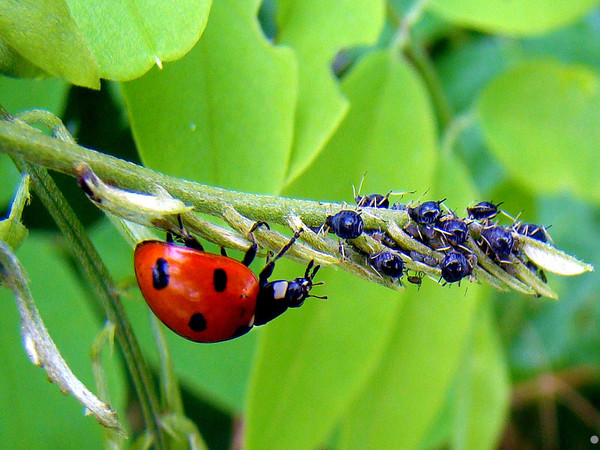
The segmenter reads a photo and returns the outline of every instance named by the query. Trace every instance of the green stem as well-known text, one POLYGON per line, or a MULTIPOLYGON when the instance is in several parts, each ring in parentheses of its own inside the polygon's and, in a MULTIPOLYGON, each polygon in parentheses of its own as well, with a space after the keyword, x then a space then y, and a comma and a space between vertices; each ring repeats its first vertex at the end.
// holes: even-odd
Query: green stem
POLYGON ((476 119, 476 115, 474 111, 470 110, 465 113, 454 117, 454 118, 445 129, 441 139, 440 150, 442 154, 449 155, 453 152, 454 147, 464 131, 468 128, 473 125, 476 119))
POLYGON ((432 63, 421 45, 416 45, 411 38, 411 31, 415 24, 420 20, 424 13, 430 0, 416 0, 405 14, 400 18, 394 8, 390 6, 388 8, 388 15, 393 24, 396 26, 397 30, 390 44, 390 50, 396 54, 404 53, 413 64, 422 77, 429 92, 438 118, 440 129, 444 129, 452 120, 453 115, 451 106, 444 93, 443 88, 432 63))
MULTIPOLYGON (((222 217, 225 209, 231 207, 244 216, 254 220, 259 220, 286 225, 291 214, 297 214, 308 226, 319 226, 324 223, 326 216, 341 209, 341 205, 336 203, 328 203, 238 192, 205 185, 160 173, 114 157, 46 136, 36 130, 20 124, 0 121, 0 151, 14 157, 21 157, 33 163, 73 176, 77 176, 77 168, 86 162, 100 178, 121 188, 137 192, 156 193, 157 185, 162 186, 173 196, 194 207, 197 212, 222 217)), ((363 219, 366 228, 377 228, 381 223, 381 219, 395 221, 400 227, 409 221, 406 211, 382 210, 377 211, 379 218, 364 214, 363 219)))
MULTIPOLYGON (((11 154, 19 170, 30 175, 34 190, 54 219, 73 251, 87 277, 96 288, 100 300, 109 320, 117 326, 117 337, 136 391, 148 429, 156 439, 155 443, 158 448, 164 448, 164 437, 160 425, 160 409, 150 374, 119 297, 115 294, 117 290, 108 272, 99 255, 88 238, 83 227, 50 176, 45 169, 29 162, 21 154, 11 154)), ((9 122, 0 122, 1 125, 9 122)))
POLYGON ((445 95, 444 91, 439 78, 431 61, 428 56, 422 48, 418 48, 409 42, 404 48, 404 54, 408 57, 422 77, 432 100, 441 130, 445 129, 452 120, 453 114, 452 109, 448 100, 445 95))

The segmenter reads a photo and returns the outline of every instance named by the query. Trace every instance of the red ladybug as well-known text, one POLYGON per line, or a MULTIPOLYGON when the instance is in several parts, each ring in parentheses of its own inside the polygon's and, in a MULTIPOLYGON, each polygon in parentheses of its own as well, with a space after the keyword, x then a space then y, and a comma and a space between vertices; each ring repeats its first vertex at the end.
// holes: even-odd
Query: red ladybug
POLYGON ((255 325, 263 325, 281 314, 290 307, 300 307, 307 297, 316 297, 309 294, 313 284, 313 278, 321 266, 313 267, 313 260, 309 264, 304 275, 291 281, 267 281, 273 271, 275 261, 288 250, 299 236, 298 231, 273 259, 268 262, 257 277, 248 267, 256 255, 257 247, 256 242, 249 248, 242 262, 227 257, 223 249, 221 256, 205 252, 199 242, 193 238, 184 237, 185 246, 174 244, 171 234, 167 234, 167 241, 151 240, 141 242, 135 247, 134 264, 137 281, 144 298, 157 317, 174 332, 192 341, 205 343, 225 341, 245 334, 255 325))

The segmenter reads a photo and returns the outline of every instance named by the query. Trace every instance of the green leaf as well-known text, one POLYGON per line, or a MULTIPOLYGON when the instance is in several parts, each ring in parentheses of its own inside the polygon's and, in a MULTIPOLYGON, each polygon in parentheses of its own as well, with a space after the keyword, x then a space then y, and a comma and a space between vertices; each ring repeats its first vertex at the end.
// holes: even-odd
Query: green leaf
POLYGON ((274 47, 262 36, 256 22, 257 1, 228 0, 215 3, 204 36, 191 52, 179 61, 165 66, 164 70, 153 70, 139 80, 122 84, 134 134, 142 159, 146 165, 176 175, 210 184, 247 191, 275 193, 280 190, 284 180, 292 141, 294 111, 296 102, 297 80, 295 59, 291 49, 274 47))
POLYGON ((173 61, 185 55, 199 39, 206 25, 211 5, 211 0, 177 0, 165 2, 146 0, 138 0, 124 4, 118 0, 95 2, 83 0, 67 0, 72 16, 86 38, 98 62, 100 77, 124 81, 140 76, 155 64, 161 66, 163 61, 173 61))
MULTIPOLYGON (((307 301, 301 310, 289 312, 264 328, 248 397, 246 435, 248 448, 315 448, 322 444, 361 388, 368 381, 380 359, 396 323, 404 295, 366 283, 328 266, 320 271, 317 278, 325 283, 327 302, 307 301)), ((368 170, 365 186, 371 192, 430 187, 435 167, 435 128, 433 115, 424 87, 407 64, 390 51, 381 51, 367 56, 357 64, 342 83, 341 89, 350 101, 350 109, 335 134, 307 171, 293 182, 286 195, 317 198, 350 199, 352 194, 351 183, 358 183, 363 174, 368 170)))
POLYGON ((454 423, 452 440, 453 448, 464 449, 491 449, 496 448, 498 439, 502 430, 509 407, 510 386, 506 364, 492 316, 490 302, 485 302, 479 311, 470 345, 465 360, 457 378, 457 389, 454 396, 454 423))
POLYGON ((443 289, 438 285, 424 282, 420 291, 407 299, 380 365, 361 394, 355 399, 343 424, 341 448, 400 448, 407 449, 417 447, 436 418, 441 408, 465 347, 478 301, 481 297, 482 290, 477 286, 470 286, 465 296, 464 287, 443 289))
POLYGON ((315 448, 324 442, 336 422, 360 387, 368 378, 381 355, 403 300, 396 292, 361 281, 344 272, 332 273, 333 269, 323 269, 317 278, 325 283, 328 300, 324 302, 314 300, 306 303, 301 310, 290 312, 270 324, 264 329, 251 382, 247 406, 247 420, 246 445, 248 449, 267 448, 315 448))
POLYGON ((534 58, 546 58, 551 57, 567 64, 584 64, 600 72, 600 60, 597 56, 600 52, 600 13, 600 9, 596 8, 589 14, 570 26, 550 34, 543 35, 514 42, 525 57, 534 58))
POLYGON ((331 62, 335 55, 340 49, 352 46, 374 44, 381 31, 384 17, 384 2, 380 1, 353 0, 339 1, 330 0, 324 1, 315 0, 299 2, 287 0, 279 0, 277 4, 278 22, 279 27, 278 42, 291 46, 296 52, 298 58, 299 80, 298 104, 296 109, 294 139, 288 174, 288 183, 299 175, 312 161, 339 124, 348 109, 348 102, 341 94, 330 68, 331 62))
POLYGON ((411 68, 389 51, 380 51, 366 56, 342 82, 342 91, 350 101, 350 109, 333 137, 311 166, 297 182, 292 183, 288 191, 290 195, 307 196, 311 198, 339 200, 346 199, 353 203, 351 184, 358 185, 363 175, 367 174, 364 185, 365 192, 412 191, 423 192, 432 186, 432 179, 436 163, 436 130, 426 90, 411 68))
POLYGON ((595 73, 581 66, 566 66, 546 61, 537 61, 522 65, 494 80, 482 93, 480 105, 481 122, 485 137, 492 150, 509 172, 521 182, 540 193, 550 193, 568 190, 583 196, 593 198, 597 203, 600 199, 600 160, 598 156, 600 145, 600 81, 595 73))
POLYGON ((59 79, 16 79, 0 76, 0 92, 2 92, 1 104, 8 111, 13 114, 29 109, 46 109, 59 117, 62 110, 65 97, 67 93, 69 85, 63 80, 59 79))
POLYGON ((48 76, 47 72, 36 66, 22 56, 8 45, 0 38, 0 73, 12 77, 30 78, 48 76))
POLYGON ((71 83, 94 88, 100 88, 98 68, 96 60, 88 44, 70 14, 69 7, 64 0, 47 0, 39 2, 19 2, 3 0, 0 3, 0 35, 5 44, 31 62, 53 75, 67 79, 71 83))
POLYGON ((485 32, 524 35, 539 34, 569 24, 589 11, 597 2, 593 0, 570 1, 566 0, 483 0, 479 1, 461 0, 432 0, 430 4, 433 11, 458 24, 476 28, 485 32))

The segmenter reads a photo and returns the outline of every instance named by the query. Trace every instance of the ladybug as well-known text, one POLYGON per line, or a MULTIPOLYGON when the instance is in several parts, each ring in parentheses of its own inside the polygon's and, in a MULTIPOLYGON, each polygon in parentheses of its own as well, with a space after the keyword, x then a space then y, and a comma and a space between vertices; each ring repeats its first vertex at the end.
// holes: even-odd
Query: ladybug
POLYGON ((446 282, 451 283, 458 282, 464 278, 471 274, 473 266, 471 262, 461 253, 454 251, 448 253, 440 263, 441 273, 442 277, 446 282))
POLYGON ((369 262, 378 272, 391 278, 398 278, 402 277, 404 269, 404 263, 401 257, 395 252, 384 250, 369 257, 369 262))
MULTIPOLYGON (((184 246, 174 243, 171 234, 167 234, 167 241, 147 240, 137 244, 134 255, 134 265, 137 282, 146 301, 158 318, 170 329, 181 336, 195 342, 209 343, 230 340, 245 334, 255 325, 262 325, 277 317, 290 307, 299 307, 310 294, 310 290, 314 286, 313 279, 320 267, 310 262, 303 276, 291 281, 281 280, 269 281, 275 263, 293 244, 301 233, 297 232, 275 257, 268 262, 257 277, 248 267, 256 255, 258 245, 253 242, 242 262, 227 257, 223 248, 221 256, 205 252, 200 243, 192 237, 183 237, 184 246)), ((256 223, 248 235, 252 238, 252 231, 262 223, 256 223)))
POLYGON ((423 225, 433 224, 440 218, 441 214, 440 204, 446 200, 446 199, 438 201, 429 201, 422 203, 415 207, 408 207, 408 212, 411 218, 417 223, 423 225))
POLYGON ((481 232, 481 235, 491 250, 493 251, 500 262, 509 262, 508 258, 512 251, 513 250, 514 242, 513 234, 509 228, 500 226, 485 227, 481 232))
POLYGON ((496 204, 490 202, 484 201, 479 203, 472 207, 468 207, 467 210, 469 218, 476 220, 488 220, 494 218, 498 213, 498 208, 503 202, 496 204))
POLYGON ((332 216, 327 216, 326 221, 326 226, 330 228, 332 232, 342 239, 353 239, 359 237, 363 232, 363 220, 358 212, 351 210, 343 210, 332 216))

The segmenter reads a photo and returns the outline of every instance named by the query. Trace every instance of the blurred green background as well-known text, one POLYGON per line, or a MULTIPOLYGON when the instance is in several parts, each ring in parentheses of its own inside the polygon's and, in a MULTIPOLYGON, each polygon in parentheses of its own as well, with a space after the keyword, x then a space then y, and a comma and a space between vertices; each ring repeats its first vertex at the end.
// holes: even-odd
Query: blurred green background
MULTIPOLYGON (((177 176, 225 188, 319 200, 352 202, 352 189, 366 172, 363 192, 416 191, 413 200, 427 190, 426 199, 447 198, 446 204, 462 216, 468 203, 481 200, 502 201, 504 211, 548 227, 556 247, 600 267, 600 11, 596 2, 488 1, 285 1, 247 2, 228 0, 211 5, 206 2, 189 2, 196 8, 185 24, 176 21, 190 13, 180 3, 140 10, 157 46, 149 53, 124 16, 114 20, 116 6, 87 10, 83 1, 50 2, 28 21, 16 23, 0 17, 1 68, 6 75, 19 76, 48 73, 60 78, 22 79, 0 76, 0 102, 11 114, 34 108, 48 109, 61 118, 78 143, 177 176), (42 25, 47 17, 69 12, 74 20, 62 42, 42 25), (164 62, 145 73, 157 57, 164 62), (46 35, 44 46, 34 38, 46 35)), ((469 283, 442 287, 429 280, 398 293, 366 283, 332 267, 319 272, 328 302, 314 301, 235 341, 208 345, 192 344, 168 332, 175 368, 182 384, 186 413, 196 422, 209 448, 228 448, 234 440, 248 448, 584 448, 600 433, 600 279, 595 272, 568 279, 550 275, 549 282, 560 300, 537 299, 469 283)), ((72 397, 65 397, 29 362, 21 344, 18 314, 10 291, 0 290, 1 317, 0 428, 1 448, 103 447, 100 427, 72 397)), ((68 363, 85 384, 93 388, 89 349, 104 320, 74 260, 36 196, 22 218, 31 233, 18 252, 42 317, 68 363)), ((56 174, 55 179, 86 226, 115 280, 131 285, 133 251, 80 191, 72 178, 56 174)), ((118 357, 105 355, 112 403, 132 434, 140 431, 137 407, 118 357)), ((123 299, 145 353, 156 371, 157 361, 145 304, 136 288, 130 288, 123 299)), ((6 215, 19 178, 9 158, 0 154, 0 210, 6 215)), ((286 261, 278 265, 276 277, 296 277, 304 268, 286 261)))

